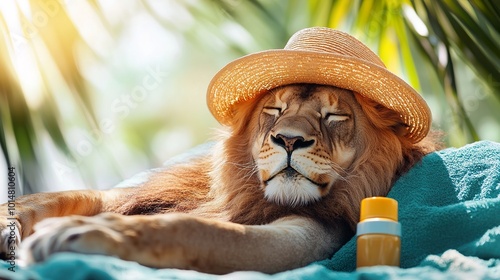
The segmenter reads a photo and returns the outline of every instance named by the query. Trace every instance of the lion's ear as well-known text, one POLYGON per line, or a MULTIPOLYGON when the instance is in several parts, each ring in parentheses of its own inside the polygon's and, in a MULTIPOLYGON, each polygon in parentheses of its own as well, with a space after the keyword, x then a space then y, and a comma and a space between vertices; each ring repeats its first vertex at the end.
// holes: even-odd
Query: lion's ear
POLYGON ((408 134, 409 130, 407 125, 403 123, 398 123, 394 125, 393 124, 392 129, 396 135, 402 137, 408 134))
POLYGON ((255 130, 258 124, 259 115, 260 111, 259 102, 258 100, 249 100, 251 101, 246 101, 239 104, 235 108, 232 113, 233 117, 231 123, 228 125, 233 132, 237 134, 244 134, 250 131, 255 130))
POLYGON ((388 128, 393 131, 396 136, 401 137, 405 136, 409 133, 409 129, 408 125, 404 123, 403 119, 400 114, 396 112, 381 105, 378 104, 374 106, 377 112, 376 116, 371 116, 380 120, 374 120, 382 126, 388 128))
POLYGON ((372 100, 362 96, 359 94, 355 94, 356 99, 361 106, 367 117, 374 126, 381 129, 388 129, 394 132, 398 136, 405 136, 408 132, 408 126, 404 123, 402 118, 400 114, 372 100))

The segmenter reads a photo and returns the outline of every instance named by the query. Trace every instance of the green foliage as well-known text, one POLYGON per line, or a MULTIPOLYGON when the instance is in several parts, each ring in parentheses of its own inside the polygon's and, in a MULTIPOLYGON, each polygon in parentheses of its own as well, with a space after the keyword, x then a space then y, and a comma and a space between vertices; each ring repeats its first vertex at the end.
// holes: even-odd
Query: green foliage
MULTIPOLYGON (((487 139, 500 140, 498 121, 500 114, 500 7, 495 0, 414 0, 410 1, 386 0, 288 0, 223 0, 171 1, 171 6, 162 10, 147 0, 133 2, 133 9, 117 11, 112 20, 102 1, 92 0, 87 3, 95 17, 86 19, 90 25, 99 24, 114 43, 124 40, 129 17, 139 13, 157 23, 165 31, 176 34, 185 42, 178 63, 174 68, 179 69, 167 83, 175 84, 186 79, 181 89, 164 85, 161 90, 177 91, 184 90, 192 75, 211 75, 226 62, 248 53, 273 48, 282 48, 295 31, 310 26, 326 26, 347 31, 369 45, 382 59, 388 68, 402 77, 424 95, 435 115, 435 125, 446 132, 448 144, 457 146, 485 138, 482 134, 489 133, 487 139), (182 13, 165 16, 166 9, 175 8, 182 13)), ((86 184, 95 186, 99 172, 120 173, 115 153, 106 148, 98 149, 103 161, 109 162, 109 171, 78 164, 79 159, 70 143, 69 131, 77 125, 89 131, 100 131, 103 118, 96 111, 108 92, 97 88, 84 77, 82 62, 89 59, 81 55, 90 53, 97 64, 116 63, 98 52, 101 42, 83 38, 85 26, 76 23, 70 9, 59 1, 30 0, 16 2, 4 1, 0 6, 0 147, 7 164, 20 170, 25 193, 33 192, 41 182, 47 182, 45 173, 48 163, 45 141, 50 141, 69 162, 76 162, 86 184), (68 109, 79 116, 78 120, 66 119, 68 109), (31 69, 27 74, 25 61, 29 61, 31 69)), ((158 160, 147 139, 163 126, 167 126, 181 119, 190 119, 201 126, 207 126, 207 111, 202 117, 180 116, 185 110, 172 105, 167 113, 160 107, 156 117, 147 119, 135 118, 116 130, 114 137, 120 137, 130 149, 138 150, 147 157, 147 166, 154 166, 158 160)), ((138 74, 132 68, 128 72, 116 64, 113 75, 121 75, 120 82, 125 84, 138 74)), ((189 99, 192 93, 186 93, 180 100, 189 99)), ((116 85, 109 90, 118 91, 116 85)), ((197 92, 191 96, 198 96, 203 93, 197 92)))
MULTIPOLYGON (((488 103, 484 100, 484 95, 500 100, 500 39, 499 8, 492 0, 474 1, 442 0, 438 1, 424 0, 405 1, 387 0, 378 1, 370 0, 358 1, 334 0, 328 1, 320 0, 310 0, 306 8, 308 17, 304 22, 302 14, 299 18, 302 24, 298 29, 309 26, 325 26, 344 30, 354 35, 367 44, 378 53, 389 69, 406 79, 412 86, 421 91, 425 87, 424 94, 426 98, 435 99, 439 106, 434 107, 451 112, 437 120, 440 128, 446 130, 448 143, 457 146, 482 139, 476 129, 481 122, 481 112, 468 112, 464 104, 463 98, 477 102, 488 103), (477 97, 471 96, 467 87, 460 87, 456 80, 465 77, 457 68, 469 68, 475 73, 476 90, 486 91, 477 97), (471 118, 470 114, 477 114, 475 123, 471 118), (431 82, 439 85, 427 86, 431 82)), ((280 16, 283 10, 274 9, 274 1, 240 1, 238 10, 246 10, 248 6, 256 6, 267 5, 261 14, 253 14, 253 18, 262 18, 269 22, 269 10, 273 11, 276 18, 293 18, 293 15, 280 16)), ((493 119, 500 118, 498 103, 491 103, 491 111, 496 113, 493 119)), ((274 33, 290 35, 291 30, 277 26, 274 33)), ((236 22, 243 22, 240 15, 230 14, 236 22)), ((301 5, 300 1, 288 1, 289 6, 301 5)), ((257 38, 259 31, 246 26, 257 38)), ((221 4, 222 9, 227 9, 226 4, 221 4)), ((299 9, 304 14, 304 6, 299 9)), ((500 135, 496 135, 496 139, 500 139, 500 135)), ((283 39, 282 46, 287 42, 283 39)))

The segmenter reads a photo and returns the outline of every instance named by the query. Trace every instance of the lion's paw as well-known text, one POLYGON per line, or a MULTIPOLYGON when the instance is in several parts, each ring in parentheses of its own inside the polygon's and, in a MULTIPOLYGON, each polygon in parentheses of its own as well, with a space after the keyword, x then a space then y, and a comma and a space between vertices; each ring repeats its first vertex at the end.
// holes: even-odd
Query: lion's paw
POLYGON ((58 252, 74 252, 90 254, 118 255, 124 236, 110 225, 116 219, 115 215, 99 215, 94 217, 72 216, 46 219, 39 223, 35 227, 35 233, 27 238, 21 245, 20 255, 22 259, 22 263, 27 265, 44 261, 52 254, 58 252))

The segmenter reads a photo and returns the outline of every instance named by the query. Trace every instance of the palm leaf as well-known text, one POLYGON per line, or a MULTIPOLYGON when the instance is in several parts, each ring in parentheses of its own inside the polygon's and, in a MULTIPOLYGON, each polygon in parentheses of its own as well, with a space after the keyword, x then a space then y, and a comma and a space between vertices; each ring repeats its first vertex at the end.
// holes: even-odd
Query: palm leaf
MULTIPOLYGON (((327 26, 348 31, 366 43, 379 54, 390 70, 396 72, 416 88, 428 87, 429 80, 438 81, 432 88, 439 87, 437 93, 425 93, 438 102, 440 107, 450 112, 456 130, 452 130, 449 140, 455 146, 480 139, 476 118, 478 113, 466 110, 462 99, 468 95, 460 85, 460 70, 465 64, 474 72, 476 79, 484 82, 492 96, 500 100, 500 9, 495 0, 473 0, 469 1, 451 0, 380 0, 316 0, 302 1, 260 0, 240 1, 220 0, 180 1, 176 3, 192 15, 195 22, 188 26, 179 26, 173 18, 165 18, 151 5, 151 1, 137 0, 142 12, 157 21, 164 28, 180 34, 191 44, 190 51, 197 45, 201 51, 220 48, 222 43, 227 51, 221 59, 221 64, 250 52, 272 48, 282 48, 293 33, 299 29, 310 26, 327 26), (428 34, 421 34, 415 30, 412 20, 405 16, 403 9, 414 11, 426 26, 428 34), (238 40, 233 30, 250 35, 250 40, 238 40), (228 26, 234 29, 228 33, 228 26)), ((65 6, 58 1, 28 0, 24 2, 4 2, 12 8, 7 16, 0 8, 0 72, 0 147, 8 164, 18 167, 27 192, 32 191, 44 178, 42 165, 46 165, 42 143, 47 138, 71 161, 75 160, 68 142, 68 128, 72 125, 64 117, 62 106, 71 106, 81 117, 81 126, 91 131, 99 128, 94 108, 94 100, 77 62, 76 46, 92 49, 93 42, 83 38, 65 6), (26 77, 16 69, 15 52, 21 42, 34 58, 32 71, 38 69, 41 97, 38 105, 34 106, 24 87, 26 77), (6 19, 12 20, 13 15, 25 28, 20 32, 13 29, 6 19), (24 13, 27 8, 33 15, 46 16, 46 21, 40 22, 24 13), (61 104, 58 98, 62 94, 72 103, 61 104), (28 3, 22 10, 19 3, 28 3)), ((101 2, 96 0, 89 0, 86 4, 90 6, 102 26, 118 37, 122 27, 110 24, 101 2)), ((89 184, 93 184, 94 171, 82 168, 80 172, 89 184)), ((146 155, 153 156, 144 139, 138 145, 146 155)), ((103 151, 106 161, 112 163, 114 159, 103 151)), ((110 171, 119 173, 111 163, 110 171)), ((130 126, 128 133, 132 134, 135 126, 130 126)), ((98 59, 106 59, 95 54, 98 59)))
POLYGON ((46 71, 47 63, 54 65, 53 71, 58 73, 74 98, 76 104, 81 108, 88 123, 92 125, 96 123, 91 102, 84 86, 84 82, 77 65, 72 46, 80 39, 73 24, 58 1, 50 2, 50 7, 45 1, 31 0, 28 5, 34 18, 28 18, 16 3, 14 7, 19 25, 25 27, 20 31, 11 31, 5 19, 5 11, 0 11, 0 70, 3 74, 0 83, 1 94, 3 100, 2 104, 1 147, 8 164, 16 167, 22 179, 22 188, 21 193, 31 193, 37 190, 44 181, 42 158, 44 151, 42 140, 46 134, 52 142, 72 161, 72 154, 65 138, 65 129, 59 112, 60 108, 54 101, 52 93, 53 87, 47 75, 55 75, 46 71), (40 82, 38 102, 34 107, 27 102, 22 85, 27 78, 17 76, 18 71, 12 62, 17 52, 24 52, 34 59, 29 61, 35 66, 28 70, 40 76, 40 82))

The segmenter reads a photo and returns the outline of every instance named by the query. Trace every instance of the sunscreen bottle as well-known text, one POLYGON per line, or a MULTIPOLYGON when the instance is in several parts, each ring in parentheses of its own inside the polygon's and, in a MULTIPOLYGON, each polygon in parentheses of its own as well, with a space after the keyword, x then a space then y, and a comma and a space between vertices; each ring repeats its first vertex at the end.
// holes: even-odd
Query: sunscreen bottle
POLYGON ((371 197, 362 199, 360 213, 360 221, 357 226, 357 268, 378 265, 400 266, 400 248, 401 226, 398 220, 398 204, 396 200, 384 197, 371 197))

